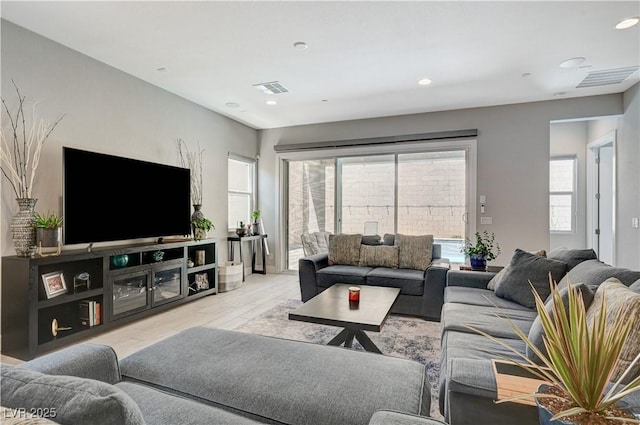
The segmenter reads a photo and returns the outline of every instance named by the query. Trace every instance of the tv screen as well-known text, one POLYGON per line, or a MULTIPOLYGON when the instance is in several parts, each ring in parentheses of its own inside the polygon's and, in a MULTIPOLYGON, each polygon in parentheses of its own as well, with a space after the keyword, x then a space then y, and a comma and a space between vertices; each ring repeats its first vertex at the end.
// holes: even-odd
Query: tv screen
POLYGON ((63 147, 63 208, 64 244, 74 244, 186 235, 190 233, 190 169, 63 147))

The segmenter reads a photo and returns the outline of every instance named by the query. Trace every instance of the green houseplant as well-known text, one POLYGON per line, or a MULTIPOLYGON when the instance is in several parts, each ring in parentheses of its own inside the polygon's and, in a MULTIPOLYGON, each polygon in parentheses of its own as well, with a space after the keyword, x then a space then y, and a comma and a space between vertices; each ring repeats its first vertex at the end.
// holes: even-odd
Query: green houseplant
POLYGON ((252 227, 252 231, 254 235, 259 235, 260 233, 260 224, 258 220, 259 220, 261 216, 261 212, 259 209, 255 209, 257 210, 252 211, 251 216, 253 220, 252 227))
POLYGON ((481 233, 479 232, 475 232, 475 242, 472 242, 469 238, 465 238, 465 244, 461 250, 467 257, 469 257, 472 269, 477 270, 485 270, 487 261, 494 260, 501 252, 499 244, 495 240, 495 234, 493 233, 489 234, 486 230, 481 233))
POLYGON ((587 311, 579 287, 572 287, 570 282, 567 291, 566 305, 556 284, 550 278, 551 292, 551 308, 545 307, 545 303, 535 291, 536 308, 544 331, 544 345, 547 351, 539 349, 523 331, 512 323, 511 327, 528 347, 540 358, 540 363, 535 362, 525 355, 496 338, 473 328, 477 332, 515 353, 522 359, 523 363, 510 361, 534 374, 550 385, 541 385, 534 395, 540 415, 540 424, 593 424, 604 425, 640 423, 632 414, 620 405, 622 398, 640 389, 640 375, 625 382, 640 359, 639 353, 616 381, 611 382, 632 324, 628 318, 640 312, 619 309, 613 319, 607 317, 606 300, 603 296, 599 311, 590 326, 587 320, 587 311))
POLYGON ((47 212, 44 216, 36 212, 34 214, 34 226, 36 229, 36 241, 38 248, 45 247, 58 247, 61 243, 61 233, 63 221, 63 218, 54 213, 47 212))
POLYGON ((193 229, 194 237, 195 240, 200 240, 205 238, 208 231, 216 228, 209 219, 202 217, 203 218, 198 218, 192 221, 192 225, 193 229))

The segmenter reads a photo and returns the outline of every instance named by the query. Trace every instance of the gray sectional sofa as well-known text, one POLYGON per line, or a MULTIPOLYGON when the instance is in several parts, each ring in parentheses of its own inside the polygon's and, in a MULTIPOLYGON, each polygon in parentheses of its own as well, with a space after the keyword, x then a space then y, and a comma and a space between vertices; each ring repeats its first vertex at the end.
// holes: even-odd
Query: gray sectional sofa
MULTIPOLYGON (((337 283, 394 287, 400 289, 400 294, 391 311, 392 313, 418 316, 433 320, 440 320, 441 310, 444 300, 444 290, 446 283, 446 277, 450 267, 449 260, 441 257, 441 245, 434 243, 431 250, 431 262, 422 270, 413 269, 342 264, 330 264, 328 252, 311 255, 299 260, 299 278, 302 302, 305 302, 329 287, 337 283)), ((363 245, 394 245, 393 235, 385 235, 382 243, 363 237, 363 245)))
MULTIPOLYGON (((446 421, 452 425, 474 425, 481 424, 504 425, 538 425, 538 416, 535 407, 511 402, 496 404, 497 390, 491 359, 503 355, 516 361, 521 360, 512 352, 472 330, 468 326, 489 333, 525 355, 526 346, 512 329, 512 323, 527 335, 537 315, 535 309, 498 295, 499 291, 487 287, 497 273, 451 270, 448 275, 442 317, 441 363, 439 395, 440 409, 446 421)), ((636 292, 640 292, 640 272, 612 267, 597 260, 594 253, 589 250, 557 250, 549 253, 549 259, 565 263, 565 270, 558 279, 559 287, 566 286, 569 281, 573 284, 584 283, 594 290, 607 278, 615 277, 636 292)), ((536 267, 529 265, 528 270, 536 267)), ((529 260, 537 260, 529 256, 529 260)))
POLYGON ((210 328, 198 327, 188 329, 139 351, 119 361, 111 347, 94 344, 79 344, 17 366, 2 365, 2 405, 17 414, 36 412, 59 423, 76 425, 205 424, 254 424, 325 425, 370 424, 436 425, 443 423, 427 417, 431 401, 425 366, 416 362, 346 349, 210 328))

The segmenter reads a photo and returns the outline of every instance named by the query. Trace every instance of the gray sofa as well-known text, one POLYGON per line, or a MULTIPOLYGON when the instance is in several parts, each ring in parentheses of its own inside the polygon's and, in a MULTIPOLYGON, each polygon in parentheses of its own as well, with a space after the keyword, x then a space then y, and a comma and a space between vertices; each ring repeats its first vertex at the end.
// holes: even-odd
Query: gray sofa
MULTIPOLYGON (((536 310, 496 295, 497 291, 486 288, 496 273, 452 270, 448 274, 442 318, 441 362, 439 396, 440 410, 446 421, 453 425, 491 424, 496 425, 538 425, 538 417, 536 407, 511 402, 496 404, 497 390, 491 359, 502 355, 517 361, 522 361, 512 352, 467 327, 471 326, 488 333, 522 353, 526 353, 525 345, 510 326, 514 324, 527 335, 537 315, 536 310)), ((640 292, 640 272, 611 267, 595 259, 585 260, 585 249, 550 252, 549 257, 566 263, 566 272, 559 281, 560 288, 570 280, 572 284, 583 283, 594 289, 609 277, 615 277, 635 291, 640 292)))
POLYGON ((119 361, 111 347, 87 343, 76 345, 17 366, 2 365, 2 405, 18 412, 36 412, 59 423, 76 425, 201 424, 315 424, 319 425, 370 424, 434 425, 443 423, 427 418, 430 406, 429 386, 425 367, 417 362, 346 349, 203 327, 188 329, 139 351, 119 361))
POLYGON ((440 320, 441 310, 444 300, 444 290, 446 283, 446 277, 450 267, 448 259, 441 257, 441 245, 434 243, 432 247, 432 254, 431 263, 425 270, 351 265, 329 265, 329 254, 325 252, 305 257, 299 260, 299 278, 302 302, 305 302, 329 287, 337 283, 393 287, 401 289, 400 294, 391 311, 393 313, 424 317, 431 320, 440 320))

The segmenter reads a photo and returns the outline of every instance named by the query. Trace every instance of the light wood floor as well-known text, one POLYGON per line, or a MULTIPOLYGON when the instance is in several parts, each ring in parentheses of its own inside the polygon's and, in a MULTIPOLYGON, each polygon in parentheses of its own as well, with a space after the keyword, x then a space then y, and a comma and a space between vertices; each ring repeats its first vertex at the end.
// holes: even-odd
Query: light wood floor
MULTIPOLYGON (((193 326, 205 326, 226 329, 234 329, 288 299, 301 299, 297 273, 294 274, 285 274, 249 275, 241 287, 232 291, 205 297, 156 315, 139 320, 83 341, 109 345, 114 348, 120 359, 158 341, 193 326)), ((2 363, 17 364, 22 361, 2 355, 2 363)))

